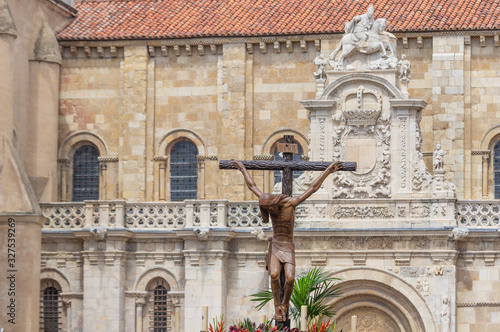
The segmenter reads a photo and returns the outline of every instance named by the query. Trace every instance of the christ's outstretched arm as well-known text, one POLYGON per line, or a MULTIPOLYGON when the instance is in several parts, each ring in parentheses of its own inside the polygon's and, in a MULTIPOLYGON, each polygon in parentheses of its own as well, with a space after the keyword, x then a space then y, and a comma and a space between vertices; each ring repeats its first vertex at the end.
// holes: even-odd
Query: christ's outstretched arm
POLYGON ((244 177, 245 181, 245 182, 248 187, 259 199, 262 194, 262 191, 258 188, 254 181, 250 176, 247 171, 245 167, 240 161, 234 160, 233 160, 231 164, 239 170, 240 170, 244 177))
POLYGON ((338 161, 331 164, 311 185, 306 191, 299 196, 292 199, 291 201, 291 205, 296 206, 300 204, 308 198, 319 189, 324 181, 328 176, 330 174, 342 169, 342 162, 338 161))

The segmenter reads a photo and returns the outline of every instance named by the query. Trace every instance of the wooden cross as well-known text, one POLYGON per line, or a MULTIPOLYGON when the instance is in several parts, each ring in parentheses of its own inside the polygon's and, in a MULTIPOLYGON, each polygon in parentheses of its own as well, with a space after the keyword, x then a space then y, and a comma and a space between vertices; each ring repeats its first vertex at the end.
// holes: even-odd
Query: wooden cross
MULTIPOLYGON (((331 164, 331 162, 313 162, 293 161, 293 155, 298 153, 298 146, 294 142, 293 135, 284 135, 283 143, 278 143, 278 152, 283 153, 283 161, 240 161, 248 170, 282 170, 282 194, 292 196, 293 176, 293 171, 325 171, 331 164)), ((232 160, 221 160, 219 164, 219 169, 236 169, 232 164, 232 160)), ((356 171, 356 162, 344 162, 341 170, 346 171, 356 171)))

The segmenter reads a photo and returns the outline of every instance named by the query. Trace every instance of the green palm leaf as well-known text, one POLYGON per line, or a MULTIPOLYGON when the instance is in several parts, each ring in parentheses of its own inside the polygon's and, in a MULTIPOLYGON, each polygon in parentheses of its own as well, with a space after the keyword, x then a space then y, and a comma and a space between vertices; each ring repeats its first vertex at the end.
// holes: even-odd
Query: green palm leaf
MULTIPOLYGON (((313 267, 306 275, 299 277, 295 280, 294 287, 291 298, 290 311, 294 320, 300 321, 300 309, 302 305, 306 305, 308 312, 308 320, 317 316, 331 317, 335 315, 332 305, 327 303, 330 298, 341 296, 340 287, 336 285, 340 278, 332 277, 328 271, 324 271, 323 267, 313 267)), ((271 291, 262 291, 252 295, 251 301, 259 302, 255 307, 259 310, 265 306, 269 301, 273 300, 273 295, 271 291)))

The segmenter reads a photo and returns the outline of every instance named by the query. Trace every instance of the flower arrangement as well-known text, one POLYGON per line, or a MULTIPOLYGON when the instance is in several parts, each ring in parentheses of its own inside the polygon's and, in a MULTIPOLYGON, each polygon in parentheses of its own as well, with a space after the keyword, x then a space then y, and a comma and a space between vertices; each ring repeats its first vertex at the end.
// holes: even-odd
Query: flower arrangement
MULTIPOLYGON (((242 321, 237 322, 230 326, 228 331, 225 328, 225 324, 222 318, 220 320, 214 319, 214 324, 209 325, 209 332, 301 332, 296 328, 289 329, 288 327, 279 327, 273 326, 272 321, 267 321, 266 323, 262 323, 258 325, 256 323, 252 322, 248 318, 242 321)), ((335 328, 336 326, 335 322, 333 323, 329 320, 330 321, 313 322, 307 327, 306 332, 336 332, 335 328)))

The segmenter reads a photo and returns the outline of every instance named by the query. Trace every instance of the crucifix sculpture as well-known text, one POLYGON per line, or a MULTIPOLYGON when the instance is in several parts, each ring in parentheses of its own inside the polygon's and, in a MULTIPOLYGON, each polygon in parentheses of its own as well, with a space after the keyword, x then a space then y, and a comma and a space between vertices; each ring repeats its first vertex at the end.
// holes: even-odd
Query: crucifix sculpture
POLYGON ((290 298, 293 290, 295 270, 295 257, 293 239, 293 231, 295 215, 295 208, 319 189, 328 175, 339 170, 352 171, 356 169, 356 162, 338 162, 334 163, 324 162, 311 162, 293 161, 293 154, 299 151, 293 139, 293 135, 285 135, 282 143, 278 143, 278 152, 283 152, 283 161, 248 161, 220 160, 219 169, 239 169, 243 175, 247 186, 259 199, 259 205, 264 223, 268 223, 270 215, 273 228, 273 236, 269 238, 269 246, 266 263, 266 267, 271 278, 271 285, 275 306, 275 317, 277 322, 289 327, 288 312, 290 298), (248 173, 246 169, 259 170, 282 170, 282 194, 262 193, 248 173), (305 170, 324 171, 311 185, 305 192, 296 197, 292 197, 293 170, 307 171, 305 170))

